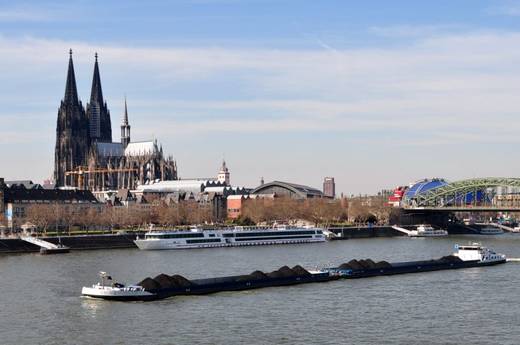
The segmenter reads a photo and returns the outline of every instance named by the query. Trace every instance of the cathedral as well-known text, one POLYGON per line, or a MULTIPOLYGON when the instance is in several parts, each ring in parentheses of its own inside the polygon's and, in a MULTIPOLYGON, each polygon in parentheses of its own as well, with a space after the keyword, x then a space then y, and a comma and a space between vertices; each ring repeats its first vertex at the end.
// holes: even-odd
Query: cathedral
POLYGON ((131 142, 127 104, 125 98, 125 109, 121 126, 121 142, 113 142, 110 112, 103 97, 97 54, 96 52, 90 100, 85 109, 78 96, 72 56, 72 50, 70 50, 65 92, 58 111, 56 134, 55 161, 54 180, 57 187, 71 187, 96 191, 127 189, 134 189, 139 185, 148 184, 158 181, 177 180, 177 168, 176 163, 171 156, 165 157, 162 147, 156 140, 140 142, 131 142))

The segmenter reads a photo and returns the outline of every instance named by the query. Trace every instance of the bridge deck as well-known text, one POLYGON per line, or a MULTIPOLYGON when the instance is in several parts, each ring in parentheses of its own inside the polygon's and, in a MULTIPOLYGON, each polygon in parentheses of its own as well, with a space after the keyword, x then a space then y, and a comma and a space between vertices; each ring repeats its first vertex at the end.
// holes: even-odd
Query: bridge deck
POLYGON ((482 206, 477 206, 473 207, 406 207, 402 210, 409 211, 415 211, 436 212, 495 212, 520 212, 520 207, 504 207, 482 206))

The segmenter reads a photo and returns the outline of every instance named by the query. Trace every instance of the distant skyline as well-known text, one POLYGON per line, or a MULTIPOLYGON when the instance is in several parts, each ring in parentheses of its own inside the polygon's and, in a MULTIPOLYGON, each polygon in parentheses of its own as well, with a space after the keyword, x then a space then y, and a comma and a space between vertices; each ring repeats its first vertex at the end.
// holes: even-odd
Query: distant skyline
POLYGON ((444 177, 451 180, 489 176, 519 176, 520 162, 515 158, 520 141, 520 1, 364 1, 181 0, 171 1, 119 1, 0 1, 0 160, 0 177, 41 181, 52 176, 57 111, 64 94, 69 47, 73 50, 78 92, 85 106, 90 94, 95 51, 99 54, 102 89, 111 113, 114 139, 118 141, 126 94, 133 141, 157 138, 177 161, 180 177, 216 176, 224 156, 230 170, 232 184, 255 188, 262 178, 306 184, 321 189, 324 176, 335 176, 337 194, 373 193, 427 177, 444 177))

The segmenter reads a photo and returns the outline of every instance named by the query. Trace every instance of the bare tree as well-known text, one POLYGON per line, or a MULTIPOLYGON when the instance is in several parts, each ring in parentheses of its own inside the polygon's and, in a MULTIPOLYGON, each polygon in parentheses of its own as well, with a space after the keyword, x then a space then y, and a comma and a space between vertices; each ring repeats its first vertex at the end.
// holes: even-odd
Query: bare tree
POLYGON ((80 213, 78 214, 76 218, 77 222, 81 225, 82 229, 86 231, 88 233, 90 228, 96 225, 99 214, 98 210, 94 207, 91 207, 87 206, 83 208, 82 208, 80 213))
POLYGON ((159 225, 160 224, 163 226, 169 227, 179 225, 180 221, 180 216, 179 205, 173 203, 169 205, 163 205, 157 209, 159 225))
POLYGON ((6 218, 3 212, 0 212, 0 226, 4 225, 5 227, 7 219, 6 218))
POLYGON ((303 214, 303 218, 313 222, 317 227, 318 225, 329 226, 333 222, 337 222, 345 218, 345 210, 342 206, 340 201, 320 198, 318 199, 310 199, 306 200, 304 209, 303 214))
POLYGON ((186 220, 188 224, 199 224, 208 223, 213 221, 212 213, 212 208, 211 204, 201 204, 190 202, 186 203, 186 220))
POLYGON ((44 233, 46 233, 49 226, 54 224, 56 220, 53 216, 53 211, 54 205, 44 204, 34 204, 27 207, 26 214, 26 219, 35 225, 38 229, 44 233))
POLYGON ((274 219, 272 212, 272 208, 270 204, 272 204, 273 200, 259 198, 257 199, 251 199, 245 200, 242 206, 242 215, 250 219, 257 224, 263 222, 268 222, 274 219))
POLYGON ((104 221, 104 225, 110 226, 110 230, 113 230, 120 227, 123 222, 124 213, 122 212, 121 208, 112 206, 108 206, 103 209, 102 214, 102 218, 104 221))

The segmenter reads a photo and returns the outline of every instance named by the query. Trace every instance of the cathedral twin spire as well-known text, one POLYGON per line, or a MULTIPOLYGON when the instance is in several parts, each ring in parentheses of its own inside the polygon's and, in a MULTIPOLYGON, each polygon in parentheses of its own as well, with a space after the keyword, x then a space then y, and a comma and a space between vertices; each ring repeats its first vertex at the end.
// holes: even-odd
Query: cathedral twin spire
MULTIPOLYGON (((103 98, 100 74, 99 72, 98 57, 96 52, 92 83, 90 101, 87 105, 86 109, 86 113, 89 123, 90 140, 104 142, 112 142, 112 132, 110 114, 106 103, 103 98)), ((69 61, 66 86, 63 102, 67 104, 75 104, 79 103, 74 69, 72 55, 72 49, 69 52, 69 61)))
POLYGON ((101 83, 99 71, 98 60, 98 55, 96 51, 95 56, 95 60, 93 76, 90 103, 97 102, 103 103, 103 99, 101 83))
POLYGON ((65 93, 58 112, 56 132, 55 165, 55 179, 57 186, 71 185, 73 179, 68 173, 77 167, 86 165, 88 153, 94 142, 112 142, 112 133, 110 113, 103 98, 97 52, 95 56, 95 61, 90 101, 85 109, 79 100, 72 56, 72 49, 70 51, 65 93))
POLYGON ((90 101, 87 105, 87 117, 89 118, 90 128, 91 141, 112 142, 112 133, 110 115, 107 105, 103 98, 98 62, 98 56, 95 52, 95 60, 92 84, 90 101))
POLYGON ((67 173, 71 171, 76 167, 85 165, 91 141, 89 133, 89 120, 81 103, 78 96, 72 56, 72 50, 70 50, 66 85, 64 98, 60 105, 58 112, 56 131, 55 162, 55 171, 54 176, 57 186, 71 185, 72 177, 67 173))
POLYGON ((76 83, 73 63, 72 56, 72 49, 70 49, 69 54, 69 62, 67 76, 65 93, 63 101, 65 103, 77 103, 78 101, 78 97, 76 83))

